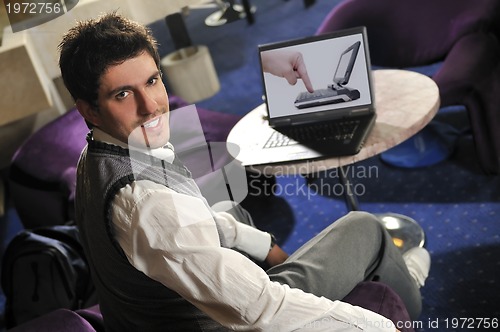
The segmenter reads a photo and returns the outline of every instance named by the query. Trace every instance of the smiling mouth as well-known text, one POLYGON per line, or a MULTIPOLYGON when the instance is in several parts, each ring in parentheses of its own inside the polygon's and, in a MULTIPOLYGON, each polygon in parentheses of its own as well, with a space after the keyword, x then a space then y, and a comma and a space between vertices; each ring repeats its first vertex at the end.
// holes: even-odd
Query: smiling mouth
POLYGON ((145 128, 153 128, 157 126, 159 122, 160 118, 159 117, 157 118, 156 119, 146 123, 142 125, 145 128))

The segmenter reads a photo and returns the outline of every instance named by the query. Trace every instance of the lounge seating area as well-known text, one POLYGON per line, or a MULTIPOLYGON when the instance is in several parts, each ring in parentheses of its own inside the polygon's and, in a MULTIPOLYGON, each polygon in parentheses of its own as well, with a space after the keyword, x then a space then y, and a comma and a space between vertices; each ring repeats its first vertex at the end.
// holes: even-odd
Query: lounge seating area
MULTIPOLYGON (((15 332, 33 332, 31 331, 44 332, 70 331, 79 332, 100 332, 105 331, 101 313, 97 304, 88 308, 75 310, 74 311, 63 308, 53 311, 8 330, 15 332)), ((381 283, 370 282, 363 283, 354 289, 343 301, 364 307, 380 313, 385 316, 392 317, 395 321, 411 323, 409 316, 398 295, 392 289, 381 283)), ((408 332, 412 329, 404 329, 408 332)))
MULTIPOLYGON (((388 151, 404 159, 404 153, 421 153, 425 159, 436 144, 446 144, 447 152, 424 165, 403 167, 391 163, 378 155, 348 166, 351 178, 358 185, 360 209, 373 213, 391 212, 409 216, 417 221, 425 233, 425 245, 432 257, 431 273, 422 289, 423 311, 420 317, 412 322, 399 296, 387 286, 376 282, 361 283, 344 300, 405 322, 402 331, 423 331, 457 329, 456 319, 470 318, 477 324, 480 317, 498 321, 500 314, 497 303, 500 299, 498 270, 500 251, 500 5, 497 0, 485 0, 477 4, 464 0, 436 1, 359 0, 277 1, 252 0, 252 20, 242 18, 217 26, 206 26, 205 19, 217 8, 194 4, 182 9, 182 16, 192 44, 207 46, 217 78, 203 87, 211 95, 195 101, 186 101, 192 94, 190 88, 164 78, 172 111, 195 103, 206 142, 224 142, 234 125, 244 116, 264 102, 257 45, 321 34, 357 26, 367 26, 372 69, 393 68, 417 71, 432 78, 439 88, 441 108, 420 137, 405 143, 411 151, 393 149, 388 151)), ((39 113, 26 115, 29 133, 21 140, 16 136, 16 144, 1 174, 0 239, 3 243, 1 253, 18 231, 42 226, 70 224, 74 221, 74 205, 76 166, 88 128, 61 86, 51 56, 39 55, 43 42, 37 41, 27 48, 29 57, 41 57, 34 62, 48 102, 39 113)), ((250 194, 242 203, 252 214, 257 226, 276 235, 278 243, 286 252, 291 253, 335 220, 349 212, 343 196, 333 191, 316 191, 311 188, 336 188, 339 182, 338 170, 333 169, 311 180, 299 175, 277 174, 273 177, 259 177, 256 187, 252 186, 252 174, 247 172, 250 194)), ((98 304, 88 308, 60 308, 13 328, 17 332, 44 331, 105 331, 98 304)), ((159 42, 160 55, 164 58, 177 51, 175 36, 165 22, 165 11, 149 19, 146 12, 134 15, 146 22, 159 42)), ((231 157, 223 156, 211 162, 214 169, 223 168, 231 157)), ((76 5, 75 13, 95 14, 76 5)), ((128 2, 125 12, 133 12, 136 8, 128 2)), ((5 298, 0 295, 0 310, 5 308, 5 298)), ((181 130, 189 132, 191 124, 185 123, 181 130)), ((42 32, 45 25, 38 25, 34 31, 42 32)), ((11 33, 6 39, 10 44, 15 36, 11 33)), ((82 5, 95 4, 93 0, 85 0, 82 5)), ((33 36, 26 32, 28 44, 33 36)), ((204 76, 192 79, 203 82, 204 76)), ((0 114, 10 111, 2 108, 0 114)))

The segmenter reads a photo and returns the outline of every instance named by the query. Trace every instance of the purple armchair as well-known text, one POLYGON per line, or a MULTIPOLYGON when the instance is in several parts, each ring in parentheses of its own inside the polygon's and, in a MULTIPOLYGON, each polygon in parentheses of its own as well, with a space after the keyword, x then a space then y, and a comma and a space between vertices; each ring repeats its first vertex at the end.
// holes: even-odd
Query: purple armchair
MULTIPOLYGON (((89 308, 73 311, 66 309, 58 309, 35 319, 20 325, 10 330, 12 332, 64 332, 68 331, 77 332, 104 332, 104 324, 98 305, 89 308)), ((383 284, 375 282, 366 282, 357 286, 343 301, 369 309, 391 319, 399 328, 400 331, 407 332, 411 332, 415 330, 404 326, 411 326, 409 316, 399 296, 387 286, 383 284)), ((165 330, 169 330, 166 326, 165 330)))
MULTIPOLYGON (((12 159, 9 177, 10 192, 16 209, 25 228, 32 228, 40 226, 65 224, 72 221, 74 216, 74 197, 76 181, 76 167, 81 151, 86 144, 85 137, 88 129, 83 119, 75 109, 73 109, 51 122, 29 137, 17 151, 12 159)), ((230 130, 239 119, 236 115, 225 114, 204 109, 198 107, 198 114, 207 141, 214 142, 225 141, 230 130)), ((173 110, 187 105, 183 100, 174 96, 170 96, 170 108, 173 110)), ((223 166, 228 161, 221 158, 215 161, 215 167, 223 166)), ((185 129, 189 130, 190 123, 184 123, 185 129)))
POLYGON ((486 173, 496 174, 500 173, 500 15, 500 2, 496 0, 471 1, 467 0, 405 0, 345 0, 331 11, 317 30, 317 34, 357 26, 366 26, 367 30, 372 64, 378 66, 403 68, 423 66, 442 62, 440 68, 432 77, 440 88, 441 106, 464 105, 468 111, 479 162, 486 173))
POLYGON ((65 332, 69 331, 74 332, 104 332, 104 328, 103 319, 98 305, 91 306, 93 307, 73 311, 68 309, 58 309, 12 328, 8 331, 23 332, 30 332, 34 331, 41 332, 65 332))

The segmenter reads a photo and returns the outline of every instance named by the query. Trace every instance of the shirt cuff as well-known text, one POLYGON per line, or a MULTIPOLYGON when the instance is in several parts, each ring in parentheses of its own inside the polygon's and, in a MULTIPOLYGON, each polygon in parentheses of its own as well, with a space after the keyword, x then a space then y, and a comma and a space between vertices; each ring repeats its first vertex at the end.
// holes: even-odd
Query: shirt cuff
POLYGON ((271 238, 270 234, 259 230, 255 228, 245 224, 238 224, 238 235, 235 241, 235 248, 246 253, 256 260, 261 262, 265 260, 269 252, 271 242, 271 238))

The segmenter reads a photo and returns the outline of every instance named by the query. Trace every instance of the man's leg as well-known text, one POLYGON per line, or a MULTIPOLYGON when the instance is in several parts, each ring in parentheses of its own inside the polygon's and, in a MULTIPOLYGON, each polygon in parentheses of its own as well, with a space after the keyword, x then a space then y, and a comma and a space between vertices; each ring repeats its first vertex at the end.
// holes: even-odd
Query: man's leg
POLYGON ((421 311, 421 293, 410 275, 399 251, 394 245, 389 235, 373 215, 361 212, 351 212, 346 216, 336 221, 292 254, 287 261, 268 270, 268 274, 272 280, 333 300, 341 300, 358 284, 363 281, 379 281, 388 285, 397 292, 404 302, 412 319, 416 319, 421 311))
MULTIPOLYGON (((363 281, 380 281, 391 287, 402 299, 412 319, 417 319, 421 311, 421 298, 420 291, 411 277, 400 253, 393 243, 391 237, 374 216, 363 212, 352 212, 336 221, 296 251, 284 263, 267 270, 268 274, 272 280, 333 300, 341 300, 357 285, 363 281)), ((239 222, 255 226, 249 213, 239 205, 232 202, 227 201, 215 204, 214 210, 230 212, 239 222)))

